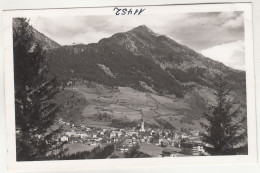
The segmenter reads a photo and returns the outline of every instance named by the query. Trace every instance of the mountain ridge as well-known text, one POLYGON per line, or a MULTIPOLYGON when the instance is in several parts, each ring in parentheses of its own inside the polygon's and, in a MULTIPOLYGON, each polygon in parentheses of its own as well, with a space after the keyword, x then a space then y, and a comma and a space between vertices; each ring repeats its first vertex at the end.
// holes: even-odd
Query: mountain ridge
MULTIPOLYGON (((83 52, 87 52, 87 54, 92 54, 89 56, 96 56, 94 54, 99 54, 104 57, 108 56, 100 53, 101 50, 111 56, 113 56, 111 52, 119 48, 123 51, 132 53, 135 56, 127 55, 131 57, 140 56, 152 59, 155 63, 155 64, 160 66, 162 70, 170 73, 171 69, 175 69, 180 70, 190 75, 195 74, 196 77, 202 79, 208 83, 213 85, 212 80, 216 74, 223 73, 235 73, 231 75, 236 75, 237 73, 241 74, 245 73, 242 71, 238 71, 226 66, 222 63, 208 58, 181 44, 180 44, 166 36, 156 34, 152 31, 145 25, 141 25, 129 31, 115 34, 108 38, 101 39, 98 43, 84 44, 61 47, 59 48, 72 49, 70 50, 76 54, 79 54, 83 52), (108 52, 103 48, 111 48, 110 52, 108 52), (205 75, 205 71, 210 72, 205 75), (113 48, 110 46, 113 45, 113 48)), ((176 73, 171 75, 176 76, 176 73)), ((232 79, 229 76, 228 79, 232 79)), ((111 57, 107 57, 109 59, 111 57)))

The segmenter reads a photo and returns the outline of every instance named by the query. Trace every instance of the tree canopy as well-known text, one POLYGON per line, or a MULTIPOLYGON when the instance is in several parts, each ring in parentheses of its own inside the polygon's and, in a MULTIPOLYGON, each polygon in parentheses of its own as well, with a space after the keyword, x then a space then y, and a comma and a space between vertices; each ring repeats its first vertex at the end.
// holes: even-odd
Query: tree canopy
POLYGON ((55 120, 55 116, 58 110, 58 105, 54 102, 53 97, 58 90, 55 84, 55 78, 49 74, 47 68, 42 64, 44 56, 44 52, 41 46, 36 41, 32 28, 29 24, 29 20, 25 18, 15 18, 13 21, 13 42, 14 64, 15 101, 15 115, 16 127, 19 131, 16 137, 17 144, 16 148, 17 158, 18 161, 37 160, 44 160, 52 157, 56 157, 63 152, 63 144, 56 140, 61 129, 57 128, 52 128, 55 120))
POLYGON ((246 119, 246 116, 239 116, 241 112, 239 104, 235 101, 237 100, 232 98, 229 95, 228 82, 224 80, 224 77, 218 74, 215 85, 216 87, 216 91, 214 94, 216 97, 216 105, 209 105, 208 111, 204 113, 207 123, 201 123, 202 127, 206 130, 205 134, 203 136, 203 140, 206 144, 206 150, 209 154, 214 155, 224 155, 243 154, 247 154, 247 131, 245 123, 246 119))

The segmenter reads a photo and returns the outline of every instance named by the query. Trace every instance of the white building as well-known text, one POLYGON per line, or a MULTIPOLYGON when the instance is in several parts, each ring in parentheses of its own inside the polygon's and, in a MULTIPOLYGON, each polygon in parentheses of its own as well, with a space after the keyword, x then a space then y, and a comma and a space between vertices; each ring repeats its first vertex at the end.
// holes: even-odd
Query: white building
POLYGON ((181 135, 182 140, 183 139, 187 139, 188 137, 188 135, 184 133, 181 135))
POLYGON ((72 136, 76 136, 76 132, 73 130, 71 131, 65 132, 66 135, 70 137, 72 136))
POLYGON ((110 134, 110 138, 116 137, 116 134, 113 130, 110 134))
POLYGON ((85 133, 81 133, 80 136, 80 138, 87 138, 88 136, 89 135, 85 133))
POLYGON ((62 142, 67 141, 68 141, 68 136, 65 135, 60 138, 60 139, 62 142))

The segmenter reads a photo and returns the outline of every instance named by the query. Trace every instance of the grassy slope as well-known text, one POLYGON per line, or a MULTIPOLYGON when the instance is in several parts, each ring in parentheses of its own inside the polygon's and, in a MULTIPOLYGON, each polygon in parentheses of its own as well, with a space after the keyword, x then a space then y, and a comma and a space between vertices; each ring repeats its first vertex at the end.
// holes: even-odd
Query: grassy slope
POLYGON ((205 100, 195 92, 186 94, 185 98, 181 99, 171 95, 165 96, 161 96, 151 93, 146 93, 138 91, 128 87, 118 87, 118 89, 110 89, 99 84, 99 87, 95 86, 89 87, 77 87, 77 90, 64 90, 57 99, 63 106, 60 116, 65 118, 67 120, 90 126, 98 126, 102 127, 106 126, 110 126, 111 122, 110 120, 98 120, 93 118, 95 114, 108 114, 113 119, 132 122, 133 121, 139 121, 142 115, 140 110, 142 110, 146 124, 158 124, 155 119, 163 120, 171 124, 178 129, 182 127, 187 128, 195 128, 200 129, 199 123, 201 114, 205 108, 205 100))
POLYGON ((61 90, 55 97, 56 102, 60 105, 60 110, 58 114, 59 118, 63 118, 63 119, 71 122, 75 122, 80 121, 83 109, 86 107, 86 101, 84 96, 79 93, 75 91, 69 90, 61 90))

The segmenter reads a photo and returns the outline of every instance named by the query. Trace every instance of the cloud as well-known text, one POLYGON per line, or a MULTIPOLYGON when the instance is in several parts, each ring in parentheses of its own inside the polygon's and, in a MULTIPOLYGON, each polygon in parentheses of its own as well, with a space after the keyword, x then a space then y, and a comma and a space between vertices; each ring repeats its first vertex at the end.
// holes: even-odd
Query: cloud
POLYGON ((209 57, 217 61, 223 62, 226 65, 235 69, 244 70, 245 70, 245 66, 244 53, 245 55, 244 46, 244 42, 240 40, 239 41, 223 44, 215 46, 212 47, 201 51, 201 52, 204 56, 209 57))
POLYGON ((118 32, 125 32, 140 25, 146 25, 155 32, 169 37, 180 43, 185 45, 193 49, 198 52, 203 52, 213 58, 216 56, 210 52, 212 51, 230 46, 231 50, 225 50, 227 53, 216 59, 238 69, 244 69, 243 61, 243 55, 239 49, 237 53, 232 51, 236 46, 230 43, 243 43, 244 39, 244 16, 243 12, 235 11, 233 12, 214 12, 192 13, 160 14, 151 15, 145 14, 138 16, 118 16, 112 15, 74 16, 70 16, 46 18, 31 18, 31 24, 39 31, 62 45, 69 45, 75 42, 87 44, 97 42, 103 38, 109 37, 118 32), (231 60, 224 59, 229 54, 233 54, 228 56, 236 62, 230 62, 231 60), (240 60, 239 63, 233 59, 235 58, 240 60))
POLYGON ((176 38, 174 35, 170 35, 167 29, 171 28, 170 24, 177 22, 185 18, 186 14, 178 14, 171 16, 165 14, 161 15, 152 16, 148 15, 136 16, 127 16, 127 23, 126 20, 126 16, 104 15, 106 16, 80 16, 70 17, 48 18, 31 18, 31 24, 39 31, 61 44, 64 45, 70 44, 74 42, 81 42, 86 44, 90 43, 97 42, 103 37, 109 37, 114 34, 118 32, 125 32, 133 28, 144 24, 151 28, 154 31, 161 34, 166 35, 181 41, 181 40, 176 38))
POLYGON ((212 12, 208 13, 177 13, 173 15, 162 14, 151 16, 152 15, 132 16, 117 16, 113 15, 99 16, 76 16, 53 18, 32 18, 32 23, 35 28, 61 44, 70 44, 73 42, 81 42, 86 43, 98 42, 101 36, 108 37, 118 32, 124 32, 138 26, 144 24, 151 28, 154 31, 161 34, 166 35, 179 41, 195 50, 199 51, 203 49, 211 47, 215 45, 231 42, 238 40, 243 40, 244 33, 243 28, 243 13, 239 12, 212 12))
POLYGON ((178 21, 172 22, 171 26, 168 30, 170 36, 171 35, 179 40, 182 40, 182 43, 198 51, 217 45, 225 43, 232 42, 239 40, 244 40, 244 28, 243 13, 239 12, 221 12, 223 13, 215 12, 209 13, 194 13, 186 15, 185 18, 178 21))
POLYGON ((104 28, 105 28, 104 24, 107 22, 106 18, 100 18, 96 22, 95 17, 87 16, 89 17, 83 16, 77 16, 79 17, 75 17, 43 18, 31 18, 31 23, 36 29, 52 39, 63 45, 68 45, 73 43, 74 42, 79 42, 87 44, 89 43, 96 42, 102 38, 107 36, 110 34, 106 32, 104 28), (103 30, 99 29, 103 27, 103 30))

